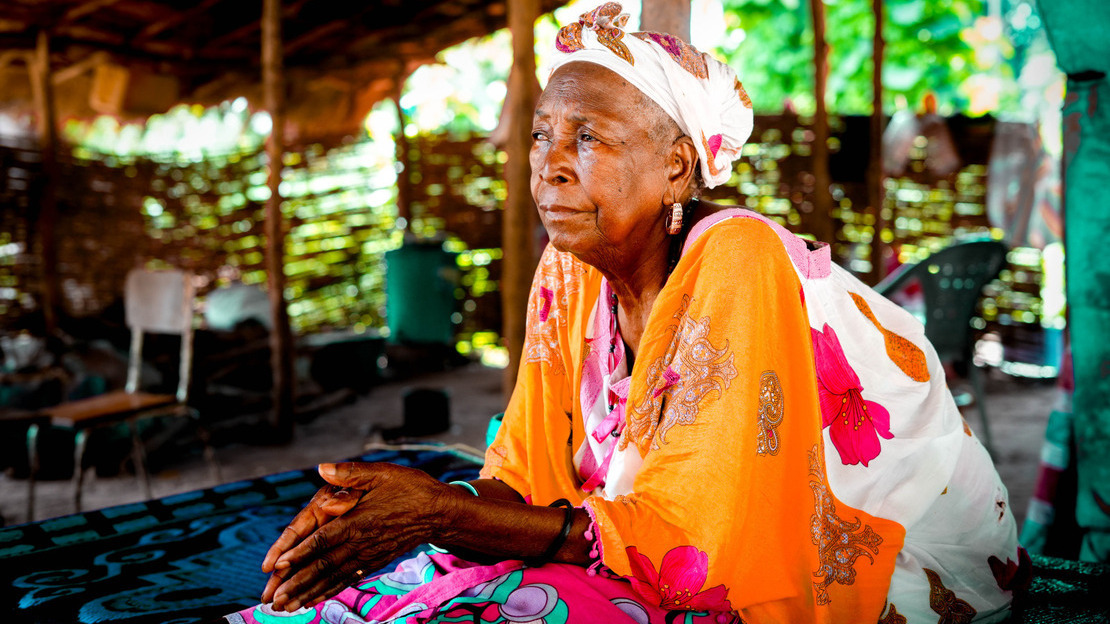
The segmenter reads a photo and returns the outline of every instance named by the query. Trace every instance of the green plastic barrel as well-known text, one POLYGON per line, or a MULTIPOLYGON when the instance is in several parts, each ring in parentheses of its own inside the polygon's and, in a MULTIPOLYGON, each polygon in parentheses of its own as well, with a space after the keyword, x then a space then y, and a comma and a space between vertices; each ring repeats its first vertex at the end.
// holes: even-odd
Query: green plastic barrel
POLYGON ((451 344, 454 339, 454 325, 452 317, 457 307, 455 292, 458 280, 457 253, 444 251, 439 243, 407 243, 400 248, 386 253, 386 312, 391 342, 410 344, 451 344))

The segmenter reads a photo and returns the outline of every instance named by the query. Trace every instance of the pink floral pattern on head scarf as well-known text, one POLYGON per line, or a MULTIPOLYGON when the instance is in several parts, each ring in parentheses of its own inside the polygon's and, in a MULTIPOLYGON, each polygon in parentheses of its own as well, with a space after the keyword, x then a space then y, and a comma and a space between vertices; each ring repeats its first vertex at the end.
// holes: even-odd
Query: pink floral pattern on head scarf
POLYGON ((651 40, 663 47, 679 65, 696 77, 702 79, 709 79, 708 70, 705 58, 697 49, 678 38, 667 34, 652 32, 639 32, 632 35, 642 40, 651 40))
POLYGON ((708 187, 712 188, 727 181, 731 176, 733 163, 740 157, 742 147, 751 133, 754 119, 751 102, 732 69, 673 35, 658 33, 626 33, 623 29, 628 17, 617 2, 608 2, 583 15, 559 31, 554 44, 559 52, 551 72, 568 62, 588 62, 598 64, 620 75, 662 108, 693 141, 699 156, 702 177, 708 187))
POLYGON ((894 437, 890 430, 890 420, 888 411, 878 403, 862 399, 862 388, 859 378, 849 364, 834 329, 826 323, 821 331, 811 328, 811 332, 818 382, 818 392, 824 427, 829 429, 831 439, 844 465, 861 464, 866 468, 869 462, 879 455, 881 450, 879 437, 890 439, 894 437))

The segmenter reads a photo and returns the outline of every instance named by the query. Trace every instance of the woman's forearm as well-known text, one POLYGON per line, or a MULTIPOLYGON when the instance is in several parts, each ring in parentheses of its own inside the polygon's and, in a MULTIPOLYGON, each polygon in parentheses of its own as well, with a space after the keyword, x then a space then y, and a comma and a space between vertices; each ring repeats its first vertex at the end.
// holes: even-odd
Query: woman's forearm
POLYGON ((513 488, 504 482, 496 479, 479 479, 467 482, 478 491, 478 495, 483 498, 489 500, 501 500, 511 502, 524 503, 524 498, 513 488))
MULTIPOLYGON (((513 489, 499 481, 481 480, 470 483, 481 493, 478 497, 463 491, 444 501, 438 529, 440 533, 431 540, 441 547, 475 552, 501 559, 535 559, 544 555, 561 534, 566 517, 565 509, 525 504, 513 489)), ((584 509, 572 509, 568 536, 552 557, 550 561, 589 565, 592 542, 584 536, 591 521, 584 509)))

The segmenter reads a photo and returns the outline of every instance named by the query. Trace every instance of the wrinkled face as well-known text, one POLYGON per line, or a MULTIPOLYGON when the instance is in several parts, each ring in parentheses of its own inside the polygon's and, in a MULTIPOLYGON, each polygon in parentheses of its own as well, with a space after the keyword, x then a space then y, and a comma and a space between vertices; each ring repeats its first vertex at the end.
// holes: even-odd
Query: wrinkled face
POLYGON ((666 171, 669 149, 676 138, 670 134, 665 113, 617 74, 597 64, 577 62, 565 65, 555 72, 537 104, 533 126, 533 143, 530 153, 531 189, 542 220, 556 249, 573 253, 584 262, 603 268, 639 253, 643 245, 664 245, 663 203, 672 201, 666 171))

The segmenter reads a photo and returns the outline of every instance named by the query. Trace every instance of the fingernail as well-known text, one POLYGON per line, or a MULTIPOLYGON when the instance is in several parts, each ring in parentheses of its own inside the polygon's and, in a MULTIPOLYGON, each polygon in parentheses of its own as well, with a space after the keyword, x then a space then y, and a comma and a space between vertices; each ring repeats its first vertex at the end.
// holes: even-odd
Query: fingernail
POLYGON ((333 477, 336 473, 335 464, 319 464, 318 469, 320 474, 325 477, 333 477))
POLYGON ((295 599, 287 605, 286 610, 287 612, 291 612, 296 611, 300 608, 300 600, 295 599))
POLYGON ((283 605, 288 598, 286 594, 282 593, 278 593, 274 595, 271 603, 275 609, 282 608, 278 605, 283 605))
POLYGON ((284 570, 291 566, 290 562, 286 560, 280 560, 274 564, 275 570, 280 569, 284 570))

